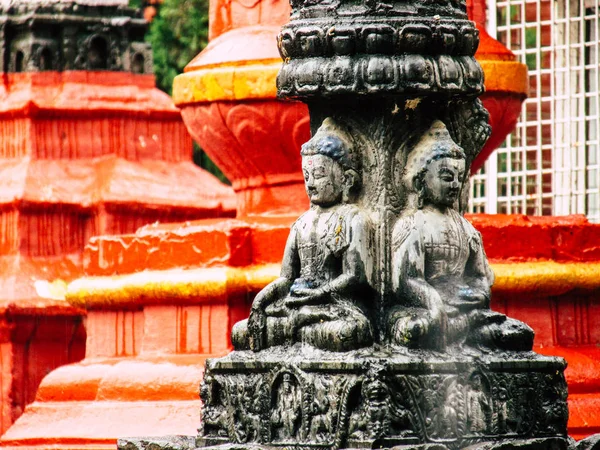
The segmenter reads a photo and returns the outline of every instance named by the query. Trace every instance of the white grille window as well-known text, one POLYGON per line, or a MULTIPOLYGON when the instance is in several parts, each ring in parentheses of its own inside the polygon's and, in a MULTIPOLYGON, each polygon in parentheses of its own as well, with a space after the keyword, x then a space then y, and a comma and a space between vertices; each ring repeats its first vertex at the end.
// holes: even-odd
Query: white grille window
POLYGON ((596 0, 488 0, 488 25, 490 33, 514 52, 520 60, 528 66, 529 78, 529 96, 524 103, 520 119, 515 130, 471 180, 471 211, 493 213, 553 214, 558 215, 578 213, 587 214, 589 220, 600 222, 600 149, 598 133, 600 129, 599 87, 600 77, 599 38, 600 2, 596 0))

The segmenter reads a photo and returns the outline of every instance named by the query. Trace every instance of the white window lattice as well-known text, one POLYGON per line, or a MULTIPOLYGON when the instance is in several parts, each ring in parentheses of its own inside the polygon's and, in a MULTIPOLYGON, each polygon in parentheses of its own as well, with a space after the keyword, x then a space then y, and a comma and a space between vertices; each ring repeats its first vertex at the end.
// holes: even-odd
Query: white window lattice
POLYGON ((510 48, 529 69, 529 96, 523 104, 522 113, 515 130, 471 180, 471 211, 493 213, 553 214, 558 215, 579 213, 586 214, 591 221, 600 222, 600 144, 599 140, 600 120, 600 72, 599 43, 600 0, 498 0, 488 2, 488 27, 490 34, 510 48))

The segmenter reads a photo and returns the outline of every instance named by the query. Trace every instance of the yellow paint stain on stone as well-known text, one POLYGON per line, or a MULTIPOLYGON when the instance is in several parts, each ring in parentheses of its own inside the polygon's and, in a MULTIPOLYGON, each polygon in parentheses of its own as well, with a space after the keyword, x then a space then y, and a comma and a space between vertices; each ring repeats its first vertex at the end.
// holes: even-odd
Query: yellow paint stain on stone
MULTIPOLYGON (((282 60, 258 60, 254 61, 235 62, 213 66, 209 66, 183 73, 175 78, 173 88, 173 98, 176 105, 192 103, 202 103, 223 100, 227 101, 251 99, 276 99, 276 76, 282 64, 282 60)), ((527 95, 528 90, 527 67, 518 61, 494 60, 478 60, 485 74, 485 84, 487 92, 504 92, 527 95)), ((417 107, 419 99, 414 99, 407 106, 417 107)))
POLYGON ((194 92, 194 97, 206 98, 208 101, 212 101, 227 98, 231 99, 233 96, 232 84, 233 86, 233 74, 231 73, 216 72, 214 73, 208 72, 201 78, 197 80, 199 89, 194 92))
POLYGON ((111 307, 116 308, 124 308, 140 305, 151 305, 177 302, 179 304, 196 304, 208 301, 226 301, 228 296, 257 292, 279 276, 280 266, 274 264, 245 267, 240 269, 223 267, 192 269, 176 269, 160 271, 146 271, 120 276, 83 277, 69 284, 66 294, 66 300, 73 305, 90 309, 111 307))
POLYGON ((408 109, 414 110, 417 108, 421 101, 421 98, 416 98, 407 100, 406 99, 405 106, 408 109))
POLYGON ((552 261, 542 261, 538 262, 491 264, 497 279, 492 291, 518 293, 534 293, 559 295, 575 289, 592 290, 600 288, 600 262, 591 262, 581 263, 577 262, 567 263, 560 263, 552 261))
POLYGON ((268 66, 265 70, 261 68, 254 67, 250 68, 236 69, 234 77, 234 93, 235 99, 264 98, 274 98, 276 95, 276 78, 277 72, 268 66))

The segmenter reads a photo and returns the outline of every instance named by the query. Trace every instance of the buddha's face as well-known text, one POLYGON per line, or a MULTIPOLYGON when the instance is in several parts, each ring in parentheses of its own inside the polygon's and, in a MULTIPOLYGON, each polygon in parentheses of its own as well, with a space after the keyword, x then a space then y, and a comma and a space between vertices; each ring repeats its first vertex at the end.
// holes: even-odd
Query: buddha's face
POLYGON ((425 201, 430 204, 442 207, 453 207, 460 194, 465 174, 465 163, 464 159, 457 159, 447 157, 432 161, 429 165, 423 180, 425 192, 425 201))
POLYGON ((341 165, 328 156, 319 154, 302 156, 302 168, 305 180, 305 185, 307 194, 311 203, 323 207, 328 207, 336 204, 341 201, 344 187, 344 173, 341 165))

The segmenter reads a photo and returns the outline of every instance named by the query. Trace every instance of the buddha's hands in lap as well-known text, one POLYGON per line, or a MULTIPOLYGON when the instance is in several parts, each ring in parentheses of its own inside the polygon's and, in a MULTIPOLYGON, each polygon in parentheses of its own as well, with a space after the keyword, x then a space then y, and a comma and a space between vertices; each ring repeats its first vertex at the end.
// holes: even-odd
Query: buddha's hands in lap
POLYGON ((446 345, 446 337, 448 326, 448 314, 442 300, 438 294, 430 298, 428 307, 431 320, 430 325, 430 329, 435 329, 439 330, 439 338, 440 340, 437 345, 443 349, 446 345))
POLYGON ((286 299, 286 306, 293 308, 298 308, 307 305, 314 305, 322 303, 325 301, 328 294, 323 288, 298 288, 292 290, 291 293, 292 295, 286 299))
POLYGON ((476 309, 484 308, 487 302, 487 297, 483 293, 474 291, 474 290, 467 286, 463 286, 458 288, 456 296, 457 297, 449 299, 448 304, 456 308, 461 311, 466 312, 476 309))
POLYGON ((295 326, 300 327, 307 326, 313 324, 327 322, 337 319, 334 313, 327 308, 313 307, 306 305, 299 308, 295 318, 295 326))
POLYGON ((431 325, 439 328, 445 333, 447 326, 448 317, 447 313, 444 308, 437 305, 433 305, 430 309, 431 321, 431 325))

